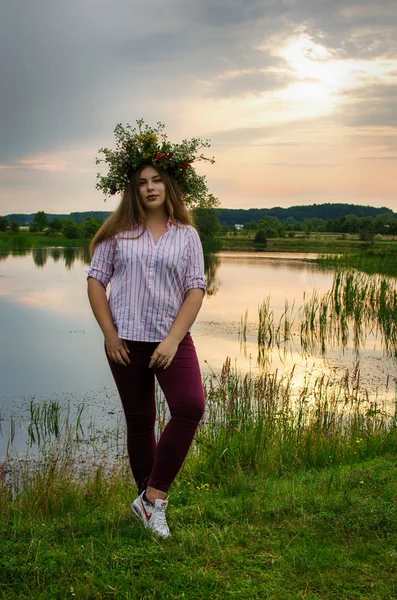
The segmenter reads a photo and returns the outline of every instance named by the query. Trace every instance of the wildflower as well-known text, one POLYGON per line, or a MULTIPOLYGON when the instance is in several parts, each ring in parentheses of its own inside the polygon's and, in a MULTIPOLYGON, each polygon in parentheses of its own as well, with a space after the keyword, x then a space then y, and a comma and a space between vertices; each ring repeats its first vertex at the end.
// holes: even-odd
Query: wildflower
POLYGON ((86 499, 89 495, 89 493, 87 490, 85 493, 85 494, 86 499))
POLYGON ((207 204, 216 205, 217 201, 208 191, 205 177, 197 173, 192 163, 202 161, 214 163, 214 159, 206 157, 200 152, 200 148, 208 148, 210 144, 209 140, 202 140, 196 137, 189 140, 184 140, 179 144, 172 144, 168 140, 162 123, 158 123, 157 128, 153 128, 145 124, 143 120, 137 120, 138 130, 134 129, 128 124, 125 128, 120 122, 114 130, 116 141, 116 147, 115 151, 103 147, 98 151, 104 155, 103 159, 97 157, 95 164, 106 163, 110 171, 105 175, 97 174, 98 181, 96 188, 103 191, 106 196, 115 194, 124 190, 131 176, 141 165, 148 164, 159 166, 171 172, 179 184, 187 204, 198 203, 205 200, 207 204))
POLYGON ((200 424, 207 424, 208 422, 209 421, 205 419, 201 419, 200 422, 200 424))
POLYGON ((197 491, 198 490, 204 490, 208 491, 209 489, 209 484, 207 483, 199 485, 196 486, 197 491))
POLYGON ((330 436, 334 435, 334 432, 333 431, 329 431, 328 434, 330 436))
POLYGON ((364 484, 364 481, 361 481, 359 482, 361 486, 362 485, 364 484))

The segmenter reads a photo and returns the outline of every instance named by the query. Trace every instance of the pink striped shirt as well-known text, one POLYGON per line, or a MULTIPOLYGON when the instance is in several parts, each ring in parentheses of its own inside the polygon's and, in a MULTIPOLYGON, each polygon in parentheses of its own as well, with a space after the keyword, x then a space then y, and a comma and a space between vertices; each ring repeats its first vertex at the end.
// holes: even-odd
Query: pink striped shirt
POLYGON ((148 228, 141 237, 136 237, 142 230, 141 226, 130 232, 122 232, 100 243, 95 250, 87 276, 98 280, 106 287, 110 281, 109 305, 119 338, 128 340, 154 342, 160 342, 167 336, 181 308, 188 290, 194 288, 206 289, 203 253, 200 239, 195 228, 185 225, 175 226, 169 219, 166 232, 156 241, 148 228))

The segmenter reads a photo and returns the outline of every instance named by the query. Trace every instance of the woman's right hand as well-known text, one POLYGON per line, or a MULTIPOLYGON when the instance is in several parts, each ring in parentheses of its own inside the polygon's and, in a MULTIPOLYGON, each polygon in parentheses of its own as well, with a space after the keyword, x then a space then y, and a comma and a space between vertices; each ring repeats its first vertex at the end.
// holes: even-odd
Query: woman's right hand
POLYGON ((126 365, 131 363, 128 355, 130 352, 127 345, 126 341, 118 337, 117 332, 113 334, 108 334, 105 338, 105 345, 106 351, 110 359, 114 362, 123 366, 128 366, 126 365))

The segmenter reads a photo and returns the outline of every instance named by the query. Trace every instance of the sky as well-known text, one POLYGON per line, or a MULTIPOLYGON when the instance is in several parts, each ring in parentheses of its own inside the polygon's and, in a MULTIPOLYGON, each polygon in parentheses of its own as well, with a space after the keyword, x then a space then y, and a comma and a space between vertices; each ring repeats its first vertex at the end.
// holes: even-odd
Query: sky
POLYGON ((119 123, 134 125, 141 118, 154 127, 161 120, 172 143, 191 137, 211 138, 210 156, 215 156, 215 164, 199 163, 198 172, 207 176, 209 188, 224 208, 267 208, 329 202, 363 204, 397 210, 397 0, 145 0, 14 0, 2 3, 0 26, 0 213, 63 213, 92 210, 115 210, 119 195, 105 201, 102 193, 95 189, 99 147, 114 147, 113 129, 119 123))

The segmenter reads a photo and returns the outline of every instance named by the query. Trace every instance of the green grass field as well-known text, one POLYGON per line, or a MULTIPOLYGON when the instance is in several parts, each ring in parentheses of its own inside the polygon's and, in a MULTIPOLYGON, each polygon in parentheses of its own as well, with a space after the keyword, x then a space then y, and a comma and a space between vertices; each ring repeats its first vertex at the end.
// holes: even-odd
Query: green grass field
POLYGON ((62 236, 47 236, 41 233, 30 233, 22 230, 20 233, 12 234, 8 232, 0 232, 0 251, 3 251, 44 247, 76 247, 89 246, 90 240, 86 239, 68 239, 62 236))
MULTIPOLYGON (((294 403, 290 385, 291 377, 268 373, 256 378, 235 374, 227 360, 220 375, 205 381, 208 411, 197 432, 195 444, 172 488, 168 516, 172 539, 157 540, 132 518, 130 504, 136 494, 124 455, 112 462, 108 453, 99 461, 85 465, 91 442, 80 434, 80 418, 66 426, 57 403, 39 407, 31 406, 31 421, 27 429, 31 440, 40 437, 42 450, 40 462, 6 461, 0 467, 0 598, 8 599, 62 600, 66 598, 93 599, 219 599, 394 600, 397 592, 397 410, 369 397, 358 385, 358 374, 345 374, 340 381, 319 378, 303 388, 294 403)), ((159 420, 164 426, 164 407, 159 407, 159 420)))
POLYGON ((396 455, 389 454, 371 460, 317 470, 303 470, 283 475, 255 475, 243 472, 231 473, 208 487, 182 476, 173 489, 168 520, 174 537, 165 541, 156 540, 132 518, 129 504, 135 495, 126 478, 115 477, 97 481, 86 488, 77 485, 58 489, 41 489, 41 499, 22 510, 10 510, 1 520, 0 598, 46 600, 118 598, 133 599, 224 599, 228 598, 297 600, 395 599, 397 594, 396 486, 397 482, 396 455))
POLYGON ((265 247, 255 244, 253 235, 242 234, 241 232, 236 235, 229 238, 225 236, 219 238, 222 242, 224 249, 233 250, 261 250, 265 252, 271 251, 282 252, 297 252, 327 254, 332 254, 361 252, 371 248, 379 249, 392 248, 397 248, 397 241, 391 236, 385 236, 382 238, 376 238, 371 242, 362 242, 357 235, 329 233, 312 233, 308 236, 300 234, 293 238, 286 237, 282 238, 269 238, 265 247))

